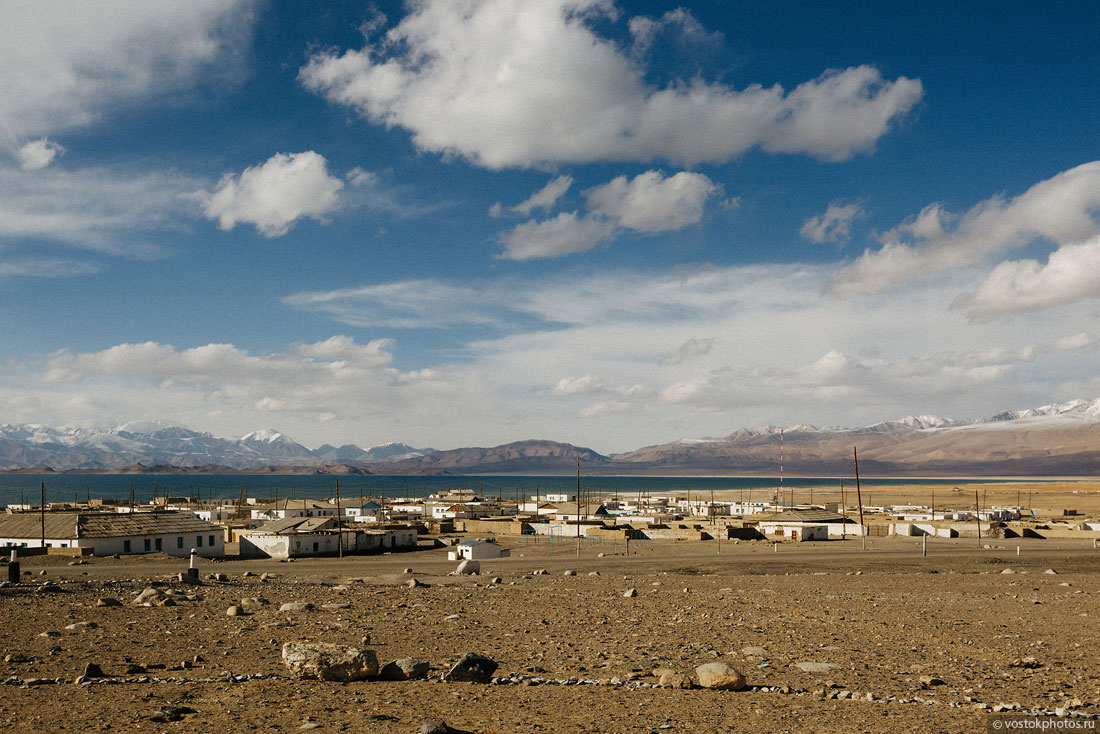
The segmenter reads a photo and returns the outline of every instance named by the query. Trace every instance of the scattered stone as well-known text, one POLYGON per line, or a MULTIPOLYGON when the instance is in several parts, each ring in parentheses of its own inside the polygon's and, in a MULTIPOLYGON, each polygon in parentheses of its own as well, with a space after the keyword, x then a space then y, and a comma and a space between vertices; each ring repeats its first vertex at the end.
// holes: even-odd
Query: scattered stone
POLYGON ((746 656, 753 657, 753 656, 758 657, 766 655, 766 651, 764 648, 756 646, 749 646, 742 648, 741 653, 746 656))
POLYGON ((469 559, 460 562, 454 573, 460 575, 472 575, 479 574, 480 570, 480 565, 479 561, 469 559))
POLYGON ((312 610, 314 607, 312 603, 306 602, 289 602, 282 604, 279 608, 278 612, 303 612, 312 610))
POLYGON ((1042 667, 1043 664, 1034 657, 1030 656, 1015 660, 1009 664, 1009 667, 1029 669, 1036 669, 1042 667))
POLYGON ((104 597, 106 598, 98 598, 94 605, 96 607, 121 607, 122 605, 120 601, 114 598, 104 597))
POLYGON ((493 577, 490 579, 490 583, 493 584, 500 584, 504 581, 501 577, 497 576, 498 577, 493 577))
POLYGON ((185 715, 194 714, 198 712, 196 710, 188 707, 170 706, 165 706, 155 710, 150 718, 151 722, 164 723, 182 721, 185 715))
POLYGON ((80 621, 65 626, 65 630, 76 631, 83 631, 89 629, 97 628, 98 624, 93 621, 80 621))
POLYGON ((833 663, 816 662, 796 662, 791 665, 805 672, 814 673, 825 673, 837 670, 841 667, 833 663))
POLYGON ((548 573, 546 569, 538 569, 533 572, 533 575, 548 575, 548 573))
POLYGON ((249 610, 268 605, 269 603, 266 599, 257 597, 250 597, 241 599, 240 606, 245 610, 249 610))
POLYGON ((712 689, 729 690, 739 690, 745 687, 745 678, 742 673, 726 663, 720 662, 712 662, 698 666, 695 671, 700 687, 712 689))
POLYGON ((403 573, 407 574, 411 574, 413 573, 413 569, 411 568, 405 568, 403 571, 403 573))
POLYGON ((1056 571, 1052 569, 1045 569, 1043 573, 1047 575, 1057 575, 1056 571))
POLYGON ((129 664, 126 669, 125 672, 126 675, 139 675, 144 674, 148 672, 144 666, 137 664, 129 664))
POLYGON ((599 577, 600 573, 597 571, 592 571, 588 573, 588 576, 593 577, 599 577))
POLYGON ((575 570, 570 569, 565 571, 564 571, 563 575, 569 577, 577 576, 575 570))
POLYGON ((378 675, 379 667, 376 655, 373 650, 326 643, 308 643, 288 642, 282 646, 282 661, 291 673, 300 679, 313 679, 344 682, 365 680, 378 675))
POLYGON ((407 580, 406 585, 409 588, 420 588, 425 587, 428 585, 415 578, 407 580))
POLYGON ((46 631, 39 633, 38 637, 50 638, 55 637, 59 637, 61 633, 54 631, 46 631))
POLYGON ((87 678, 98 678, 107 677, 99 665, 93 662, 89 662, 85 666, 84 670, 80 677, 87 678))
POLYGON ((167 596, 160 590, 151 586, 146 588, 136 596, 133 602, 136 605, 151 605, 156 602, 164 599, 167 596))
POLYGON ((1011 575, 1015 573, 1014 569, 1007 568, 999 572, 1003 575, 1011 575))
POLYGON ((10 653, 4 656, 4 661, 10 663, 25 663, 32 662, 32 658, 20 653, 10 653))
POLYGON ((638 596, 638 592, 637 592, 636 588, 630 588, 624 592, 622 596, 625 598, 634 598, 638 596))
POLYGON ((423 723, 419 730, 419 734, 469 734, 462 730, 458 730, 451 727, 441 720, 433 720, 423 723))
POLYGON ((487 684, 491 682, 493 674, 498 666, 497 662, 485 656, 474 653, 467 653, 443 676, 443 680, 449 682, 471 682, 487 684))
POLYGON ((388 663, 380 669, 378 676, 381 680, 395 681, 411 680, 425 678, 430 668, 430 662, 409 658, 403 658, 388 663))
POLYGON ((930 675, 920 676, 919 682, 925 687, 939 686, 946 685, 945 681, 936 676, 930 675))
POLYGON ((264 581, 273 580, 277 578, 277 574, 266 572, 260 574, 259 580, 264 581))
POLYGON ((242 616, 244 615, 244 611, 242 607, 237 605, 233 605, 228 607, 226 611, 226 615, 231 617, 242 616))
POLYGON ((242 578, 249 578, 254 576, 254 574, 250 571, 244 571, 242 574, 242 578))
POLYGON ((681 672, 671 671, 666 671, 659 678, 659 684, 662 688, 685 689, 685 690, 694 688, 694 683, 690 676, 681 672))

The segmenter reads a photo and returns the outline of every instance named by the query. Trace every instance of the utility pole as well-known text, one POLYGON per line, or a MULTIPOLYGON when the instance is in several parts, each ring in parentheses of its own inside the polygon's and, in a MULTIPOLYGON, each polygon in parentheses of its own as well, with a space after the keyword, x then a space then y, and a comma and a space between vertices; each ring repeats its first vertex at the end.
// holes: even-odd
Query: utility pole
POLYGON ((40 487, 41 491, 40 508, 41 532, 41 546, 44 550, 46 546, 45 511, 46 504, 45 503, 45 497, 44 482, 42 482, 40 487))
POLYGON ((981 528, 980 507, 977 488, 975 491, 975 506, 976 522, 978 546, 980 549, 981 545, 981 528))
POLYGON ((577 471, 577 490, 575 498, 576 502, 576 554, 578 558, 580 555, 580 494, 581 490, 580 477, 580 459, 578 455, 576 459, 577 471))
POLYGON ((842 517, 843 519, 841 524, 842 532, 842 540, 846 539, 846 523, 847 519, 845 501, 844 477, 840 478, 841 510, 842 517))
POLYGON ((341 508, 338 478, 334 480, 335 482, 335 494, 337 514, 338 536, 338 558, 342 559, 343 553, 342 513, 341 508))
POLYGON ((859 506, 859 513, 861 530, 862 544, 863 549, 866 549, 866 538, 867 530, 864 524, 863 511, 861 495, 860 480, 858 464, 858 457, 857 448, 853 446, 853 452, 857 489, 857 499, 859 506))

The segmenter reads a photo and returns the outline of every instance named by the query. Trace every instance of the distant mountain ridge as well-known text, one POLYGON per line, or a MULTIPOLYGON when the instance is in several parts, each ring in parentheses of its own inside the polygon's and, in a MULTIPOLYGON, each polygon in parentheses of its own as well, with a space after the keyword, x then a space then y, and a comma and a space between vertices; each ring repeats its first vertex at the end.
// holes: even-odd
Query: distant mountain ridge
POLYGON ((311 450, 273 429, 258 430, 239 438, 223 438, 179 427, 129 423, 109 431, 32 424, 0 426, 0 468, 11 471, 41 466, 54 470, 212 470, 218 468, 274 473, 303 471, 486 474, 571 474, 579 462, 586 474, 662 474, 777 475, 781 455, 787 475, 849 475, 852 471, 852 448, 858 447, 862 472, 892 476, 1037 476, 1100 474, 1100 403, 1099 399, 1055 403, 1031 409, 1005 411, 983 420, 960 421, 929 415, 915 415, 858 428, 818 427, 806 424, 739 429, 724 437, 689 438, 606 456, 591 449, 537 438, 486 448, 462 448, 440 451, 395 442, 365 449, 353 444, 321 446, 311 450))
POLYGON ((335 451, 341 455, 331 455, 329 445, 313 451, 274 429, 262 429, 238 438, 224 438, 175 426, 156 428, 144 433, 130 430, 131 423, 106 431, 67 427, 56 428, 35 424, 13 425, 0 425, 0 468, 8 470, 33 466, 48 467, 55 470, 114 470, 137 465, 186 468, 213 466, 241 469, 275 466, 288 467, 316 467, 335 464, 368 465, 395 458, 411 458, 434 450, 413 448, 404 444, 393 444, 365 449, 350 444, 335 451))

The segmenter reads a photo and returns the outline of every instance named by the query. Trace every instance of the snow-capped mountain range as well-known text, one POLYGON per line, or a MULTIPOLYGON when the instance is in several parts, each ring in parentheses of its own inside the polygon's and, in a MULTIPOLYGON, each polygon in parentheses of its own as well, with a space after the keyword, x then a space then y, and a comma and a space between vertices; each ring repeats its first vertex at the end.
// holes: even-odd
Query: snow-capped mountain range
POLYGON ((1100 473, 1100 401, 1075 400, 1023 410, 1005 411, 981 420, 952 420, 930 415, 916 415, 859 428, 819 427, 803 424, 738 430, 724 437, 684 439, 606 457, 589 449, 546 441, 523 441, 487 449, 462 448, 443 451, 394 443, 364 449, 351 443, 338 447, 327 444, 311 450, 273 429, 262 429, 238 438, 224 438, 179 427, 133 422, 106 431, 32 424, 0 425, 0 470, 47 466, 55 470, 118 469, 136 464, 193 467, 212 465, 242 470, 267 466, 378 465, 385 471, 446 471, 456 473, 543 473, 571 467, 578 457, 591 473, 656 473, 775 474, 781 441, 786 470, 792 474, 827 475, 849 473, 853 445, 859 448, 862 469, 888 475, 1083 475, 1100 473))
POLYGON ((419 449, 403 444, 390 444, 364 449, 350 444, 336 449, 326 445, 312 451, 272 428, 256 431, 239 438, 224 438, 175 426, 158 427, 154 424, 129 424, 104 431, 67 427, 50 427, 36 424, 0 425, 0 468, 8 469, 41 466, 56 469, 113 469, 135 464, 185 466, 219 465, 238 469, 273 465, 306 466, 340 463, 368 464, 420 455, 433 449, 419 449))

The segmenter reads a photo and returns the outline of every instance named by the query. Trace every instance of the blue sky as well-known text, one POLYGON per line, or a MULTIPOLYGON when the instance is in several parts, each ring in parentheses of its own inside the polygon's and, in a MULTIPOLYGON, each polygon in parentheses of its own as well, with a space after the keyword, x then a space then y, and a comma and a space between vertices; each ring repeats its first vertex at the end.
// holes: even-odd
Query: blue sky
POLYGON ((437 449, 545 437, 611 452, 765 424, 863 425, 922 412, 963 419, 1100 393, 1096 341, 1100 291, 1100 10, 1094 3, 915 3, 618 3, 592 0, 279 3, 199 1, 184 4, 11 2, 0 6, 0 390, 3 422, 100 427, 147 420, 232 436, 271 426, 307 445, 401 441, 437 449))

